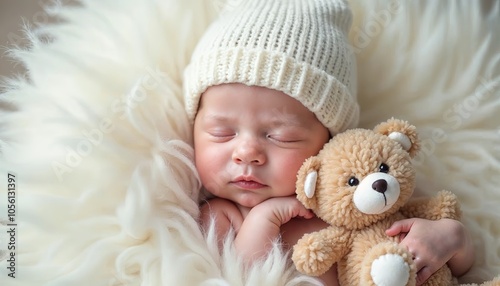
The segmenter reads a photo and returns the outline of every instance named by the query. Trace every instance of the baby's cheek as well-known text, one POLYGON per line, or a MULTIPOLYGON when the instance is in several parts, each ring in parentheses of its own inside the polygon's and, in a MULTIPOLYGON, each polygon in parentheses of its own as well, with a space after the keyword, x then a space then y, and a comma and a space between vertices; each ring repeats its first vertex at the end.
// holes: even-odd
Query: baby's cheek
POLYGON ((310 157, 311 156, 306 156, 303 154, 297 154, 293 156, 284 161, 284 170, 292 176, 296 177, 298 171, 306 159, 310 157))
POLYGON ((291 195, 295 194, 296 187, 297 173, 299 169, 302 164, 292 160, 291 161, 284 163, 280 170, 279 169, 280 175, 280 180, 279 184, 284 187, 282 189, 283 194, 281 195, 291 195))
POLYGON ((195 159, 196 166, 200 180, 205 189, 212 193, 216 195, 218 188, 219 188, 218 183, 220 180, 219 175, 221 171, 212 164, 211 164, 210 160, 207 160, 208 158, 200 156, 195 159))

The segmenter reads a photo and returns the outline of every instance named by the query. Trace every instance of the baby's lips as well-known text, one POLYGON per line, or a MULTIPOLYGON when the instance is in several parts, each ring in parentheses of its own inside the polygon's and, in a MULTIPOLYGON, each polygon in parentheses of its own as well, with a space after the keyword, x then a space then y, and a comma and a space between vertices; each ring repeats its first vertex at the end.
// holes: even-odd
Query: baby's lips
POLYGON ((252 190, 256 189, 260 189, 265 187, 267 186, 259 182, 251 180, 234 180, 236 181, 232 181, 231 183, 243 189, 252 189, 252 190))

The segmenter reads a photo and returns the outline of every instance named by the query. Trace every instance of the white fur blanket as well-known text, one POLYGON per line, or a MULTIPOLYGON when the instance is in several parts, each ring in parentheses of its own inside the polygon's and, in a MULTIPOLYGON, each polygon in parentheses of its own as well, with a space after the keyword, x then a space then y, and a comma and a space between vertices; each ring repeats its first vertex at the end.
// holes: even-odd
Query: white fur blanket
MULTIPOLYGON (((315 281, 299 275, 276 246, 266 262, 244 270, 229 245, 220 256, 211 237, 203 238, 196 223, 199 182, 193 169, 190 128, 183 110, 181 93, 182 73, 197 39, 217 13, 241 0, 209 0, 87 0, 76 6, 54 6, 50 10, 62 22, 32 29, 26 35, 32 43, 29 49, 13 48, 9 52, 28 69, 27 75, 6 80, 0 99, 3 107, 0 119, 0 216, 2 227, 0 237, 0 285, 288 285, 311 284, 315 281), (9 173, 16 175, 15 278, 10 277, 8 243, 12 241, 7 220, 7 178, 9 173)), ((392 116, 406 119, 417 126, 423 139, 423 152, 415 160, 418 170, 418 183, 424 194, 431 194, 442 188, 452 190, 459 196, 464 212, 464 222, 473 235, 478 258, 473 268, 461 281, 467 282, 487 280, 500 273, 500 142, 500 7, 496 1, 374 1, 352 0, 354 19, 351 40, 358 56, 359 96, 362 108, 361 126, 370 127, 392 116)))

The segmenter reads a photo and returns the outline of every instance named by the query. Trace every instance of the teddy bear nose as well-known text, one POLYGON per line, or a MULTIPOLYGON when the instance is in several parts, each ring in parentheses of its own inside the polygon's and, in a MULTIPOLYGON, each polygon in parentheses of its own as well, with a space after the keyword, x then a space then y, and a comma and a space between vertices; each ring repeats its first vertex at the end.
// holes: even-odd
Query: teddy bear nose
POLYGON ((383 179, 379 179, 374 182, 373 181, 372 187, 374 190, 380 193, 385 193, 387 189, 387 181, 383 179))

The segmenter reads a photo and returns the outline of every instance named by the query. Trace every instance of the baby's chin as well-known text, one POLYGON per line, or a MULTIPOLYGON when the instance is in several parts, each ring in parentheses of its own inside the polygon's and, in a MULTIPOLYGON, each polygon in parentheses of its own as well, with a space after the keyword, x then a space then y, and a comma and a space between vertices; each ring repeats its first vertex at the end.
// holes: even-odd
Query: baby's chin
POLYGON ((241 206, 247 208, 252 208, 258 205, 264 201, 268 199, 269 198, 259 198, 245 197, 241 197, 243 198, 238 198, 235 202, 241 206))

